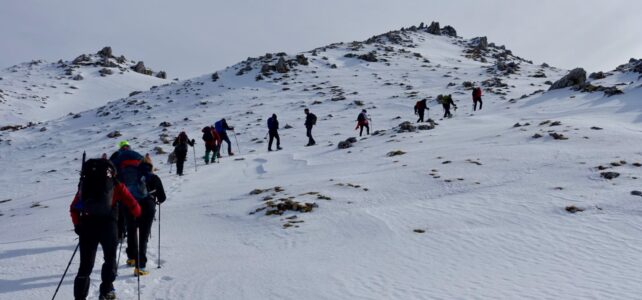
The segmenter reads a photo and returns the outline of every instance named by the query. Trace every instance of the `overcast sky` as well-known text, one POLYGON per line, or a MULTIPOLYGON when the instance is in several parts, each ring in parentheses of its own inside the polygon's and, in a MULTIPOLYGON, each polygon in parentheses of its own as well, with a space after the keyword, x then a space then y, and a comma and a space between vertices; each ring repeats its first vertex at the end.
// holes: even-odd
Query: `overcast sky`
POLYGON ((143 60, 149 68, 166 70, 170 77, 188 78, 221 69, 251 56, 280 51, 291 53, 308 50, 334 42, 360 40, 392 30, 438 19, 442 25, 452 25, 465 39, 486 34, 491 42, 504 44, 516 54, 537 63, 545 62, 563 68, 583 67, 590 71, 609 70, 633 57, 642 58, 642 1, 638 0, 447 0, 197 0, 102 0, 0 0, 0 68, 39 58, 54 61, 60 58, 73 59, 77 54, 95 52, 105 45, 112 46, 116 55, 123 54, 130 59, 143 60))

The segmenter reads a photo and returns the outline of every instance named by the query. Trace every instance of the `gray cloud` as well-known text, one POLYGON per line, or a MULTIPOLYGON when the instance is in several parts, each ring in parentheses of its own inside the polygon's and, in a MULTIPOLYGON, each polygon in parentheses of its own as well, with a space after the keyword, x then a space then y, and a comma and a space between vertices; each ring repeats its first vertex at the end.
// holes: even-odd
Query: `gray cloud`
POLYGON ((454 26, 463 37, 487 35, 491 41, 506 45, 521 57, 566 68, 581 66, 591 70, 609 70, 633 57, 639 57, 642 50, 642 19, 638 16, 642 8, 642 1, 612 0, 523 1, 503 0, 460 0, 442 1, 408 0, 401 1, 333 0, 316 1, 300 0, 169 1, 137 0, 87 1, 9 0, 4 2, 0 11, 0 66, 4 67, 37 58, 52 60, 73 58, 77 54, 96 51, 102 46, 111 45, 116 53, 143 60, 152 68, 167 70, 172 77, 188 78, 223 68, 248 57, 276 51, 297 52, 334 42, 360 40, 387 31, 434 20, 454 26))

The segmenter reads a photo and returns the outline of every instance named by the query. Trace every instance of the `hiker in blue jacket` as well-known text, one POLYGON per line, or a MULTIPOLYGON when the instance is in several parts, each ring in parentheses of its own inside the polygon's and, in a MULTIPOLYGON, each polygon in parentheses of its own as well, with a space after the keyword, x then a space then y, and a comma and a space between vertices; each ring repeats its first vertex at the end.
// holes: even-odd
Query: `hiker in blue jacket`
MULTIPOLYGON (((225 119, 226 118, 223 118, 215 123, 214 125, 217 132, 220 136, 221 140, 226 142, 228 147, 228 155, 233 157, 234 153, 232 151, 232 145, 226 131, 229 130, 234 130, 234 127, 230 127, 227 123, 225 119)), ((220 152, 222 151, 218 151, 218 154, 220 158, 220 152)))

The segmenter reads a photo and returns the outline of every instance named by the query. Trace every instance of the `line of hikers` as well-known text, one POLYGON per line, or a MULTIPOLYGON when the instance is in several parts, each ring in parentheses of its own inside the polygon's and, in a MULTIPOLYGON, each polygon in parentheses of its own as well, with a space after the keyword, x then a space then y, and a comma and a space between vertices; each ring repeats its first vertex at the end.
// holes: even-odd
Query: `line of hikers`
MULTIPOLYGON (((441 104, 443 108, 444 112, 443 118, 452 118, 452 114, 450 110, 452 106, 456 112, 457 107, 453 100, 452 95, 437 95, 437 102, 441 104)), ((415 115, 419 116, 417 123, 424 122, 425 111, 430 109, 427 105, 427 100, 426 98, 416 102, 414 109, 415 115)), ((475 87, 472 89, 473 111, 477 111, 477 105, 479 102, 479 108, 481 111, 483 105, 482 98, 482 91, 480 87, 475 87)))
MULTIPOLYGON (((164 202, 166 198, 161 179, 155 174, 151 158, 148 153, 144 156, 132 149, 127 141, 120 141, 119 148, 108 160, 105 153, 100 159, 90 159, 83 163, 78 190, 70 206, 70 213, 75 233, 79 236, 80 264, 74 283, 74 299, 86 299, 90 285, 90 277, 95 261, 98 244, 102 246, 104 258, 101 274, 100 300, 116 299, 113 283, 117 275, 117 247, 127 238, 127 266, 134 267, 134 276, 147 275, 147 246, 157 206, 164 202)), ((232 146, 227 130, 234 132, 234 127, 229 126, 224 118, 202 129, 205 152, 204 159, 206 164, 215 162, 221 155, 222 142, 226 141, 228 155, 233 157, 232 146)), ((174 150, 170 157, 176 164, 177 175, 182 175, 189 146, 195 147, 195 140, 190 138, 182 130, 173 142, 174 150)), ((272 151, 273 140, 276 140, 276 149, 281 150, 277 114, 272 114, 267 123, 269 139, 268 151, 272 151)), ((316 145, 311 129, 316 125, 317 117, 306 108, 304 112, 306 116, 305 123, 308 146, 316 145)), ((364 108, 358 115, 355 130, 359 129, 362 137, 364 127, 369 136, 371 119, 364 108)), ((437 100, 442 104, 444 111, 444 118, 451 118, 450 106, 456 108, 451 95, 438 95, 437 100)), ((425 110, 429 110, 426 98, 416 102, 414 109, 419 118, 416 122, 424 122, 425 110)), ((481 88, 473 88, 473 109, 482 108, 481 88)))

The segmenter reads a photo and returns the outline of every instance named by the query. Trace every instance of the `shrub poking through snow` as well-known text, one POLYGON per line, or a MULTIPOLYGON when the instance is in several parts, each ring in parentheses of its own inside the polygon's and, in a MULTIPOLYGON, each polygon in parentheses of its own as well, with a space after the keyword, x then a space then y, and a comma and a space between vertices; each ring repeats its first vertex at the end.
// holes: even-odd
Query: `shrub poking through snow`
POLYGON ((583 210, 585 209, 577 207, 573 205, 569 205, 571 206, 566 206, 565 209, 567 212, 575 214, 574 213, 585 211, 583 210))
POLYGON ((395 151, 391 151, 387 153, 387 156, 390 157, 402 155, 406 154, 407 153, 401 150, 393 150, 395 151))

